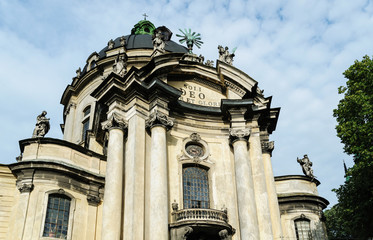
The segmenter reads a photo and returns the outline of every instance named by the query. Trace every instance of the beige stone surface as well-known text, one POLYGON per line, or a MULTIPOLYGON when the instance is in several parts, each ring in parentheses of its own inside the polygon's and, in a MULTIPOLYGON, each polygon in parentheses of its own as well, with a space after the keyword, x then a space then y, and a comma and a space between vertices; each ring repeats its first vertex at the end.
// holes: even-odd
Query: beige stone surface
POLYGON ((9 232, 10 228, 13 224, 12 218, 12 214, 14 210, 17 198, 16 196, 18 191, 15 186, 16 180, 14 176, 6 165, 0 165, 0 239, 2 240, 9 239, 9 232))

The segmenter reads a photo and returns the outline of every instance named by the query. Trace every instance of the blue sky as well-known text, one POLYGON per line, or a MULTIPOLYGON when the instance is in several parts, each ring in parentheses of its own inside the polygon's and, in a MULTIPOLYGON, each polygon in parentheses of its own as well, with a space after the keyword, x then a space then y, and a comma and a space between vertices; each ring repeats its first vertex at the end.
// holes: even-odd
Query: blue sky
POLYGON ((59 103, 63 91, 75 75, 75 69, 84 67, 87 57, 93 52, 102 50, 110 39, 129 34, 134 24, 143 18, 142 14, 146 12, 150 21, 156 26, 166 25, 174 34, 172 40, 177 41, 176 34, 179 28, 189 28, 201 34, 204 43, 200 49, 195 48, 194 52, 214 61, 218 58, 217 45, 237 47, 234 65, 258 81, 266 96, 273 96, 272 107, 282 107, 277 129, 270 138, 276 143, 272 159, 275 175, 303 174, 295 159, 307 153, 314 166, 314 173, 321 182, 319 193, 333 204, 337 202, 336 195, 330 191, 343 183, 343 158, 350 167, 353 163, 350 156, 345 155, 335 131, 336 122, 331 113, 342 96, 337 93, 338 86, 346 84, 342 74, 356 59, 361 59, 365 55, 373 56, 373 2, 357 0, 319 1, 244 1, 240 0, 224 1, 186 1, 180 0, 160 1, 100 1, 90 0, 72 1, 41 0, 35 1, 0 0, 0 124, 1 163, 12 163, 19 154, 18 140, 31 137, 37 115, 46 110, 51 121, 51 129, 47 137, 62 138, 59 125, 62 121, 62 107, 59 103))

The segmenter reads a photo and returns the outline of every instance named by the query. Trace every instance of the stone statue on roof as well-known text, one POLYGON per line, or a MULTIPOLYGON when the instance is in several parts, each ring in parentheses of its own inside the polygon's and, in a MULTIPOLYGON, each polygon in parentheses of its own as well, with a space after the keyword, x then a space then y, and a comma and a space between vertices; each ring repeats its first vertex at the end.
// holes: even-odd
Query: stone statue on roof
POLYGON ((115 62, 113 66, 113 72, 114 72, 120 76, 123 77, 127 72, 127 59, 126 55, 122 55, 118 54, 115 60, 115 62))
POLYGON ((224 48, 220 45, 218 46, 219 54, 219 60, 226 63, 230 65, 233 65, 233 57, 236 55, 234 54, 236 49, 235 47, 230 55, 229 50, 229 48, 227 46, 224 48))
POLYGON ((108 43, 108 49, 113 49, 115 44, 115 43, 112 38, 108 43))
POLYGON ((303 173, 307 176, 313 178, 315 178, 315 175, 314 177, 312 167, 312 163, 309 159, 306 153, 302 159, 299 159, 297 156, 297 162, 301 165, 303 173))
POLYGON ((46 118, 47 111, 43 111, 40 115, 37 116, 37 122, 34 130, 33 133, 32 137, 34 138, 39 137, 44 137, 48 132, 50 128, 49 118, 46 118))
POLYGON ((164 52, 165 44, 165 43, 162 36, 162 32, 160 31, 156 31, 154 35, 153 36, 153 42, 152 40, 153 44, 154 50, 158 50, 162 52, 164 52))

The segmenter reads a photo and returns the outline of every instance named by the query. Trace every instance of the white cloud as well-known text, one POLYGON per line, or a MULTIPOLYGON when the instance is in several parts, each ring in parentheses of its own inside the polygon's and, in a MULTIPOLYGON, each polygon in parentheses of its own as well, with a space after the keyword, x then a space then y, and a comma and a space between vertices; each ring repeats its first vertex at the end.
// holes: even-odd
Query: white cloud
POLYGON ((101 50, 110 39, 129 34, 134 24, 143 18, 145 11, 156 26, 165 25, 173 31, 173 40, 177 41, 178 28, 189 28, 202 34, 204 45, 195 52, 215 61, 218 56, 217 45, 238 47, 234 65, 256 79, 266 96, 273 95, 272 107, 282 107, 277 128, 272 137, 276 142, 273 160, 275 175, 302 174, 295 160, 307 152, 314 163, 315 174, 322 183, 320 194, 335 203, 336 199, 330 190, 343 183, 343 158, 352 166, 351 157, 345 156, 334 129, 336 123, 332 116, 332 112, 341 97, 337 93, 337 88, 345 82, 342 73, 356 59, 361 59, 364 54, 372 55, 373 24, 373 5, 371 1, 278 1, 245 1, 241 0, 223 1, 165 1, 64 1, 60 2, 44 0, 35 2, 21 1, 0 1, 0 62, 1 104, 0 111, 2 158, 0 162, 11 163, 19 153, 17 141, 31 136, 36 117, 45 108, 52 122, 50 137, 61 137, 59 125, 62 121, 62 108, 59 104, 61 94, 74 75, 77 68, 84 66, 86 59, 92 52, 101 50))

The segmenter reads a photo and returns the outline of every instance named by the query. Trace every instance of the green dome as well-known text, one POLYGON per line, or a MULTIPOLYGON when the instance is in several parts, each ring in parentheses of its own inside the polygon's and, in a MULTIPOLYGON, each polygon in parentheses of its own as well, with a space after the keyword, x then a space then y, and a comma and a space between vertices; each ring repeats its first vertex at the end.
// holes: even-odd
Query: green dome
POLYGON ((143 34, 153 35, 155 28, 155 27, 150 21, 146 20, 142 20, 135 24, 133 29, 131 30, 131 34, 134 35, 145 35, 143 34))

